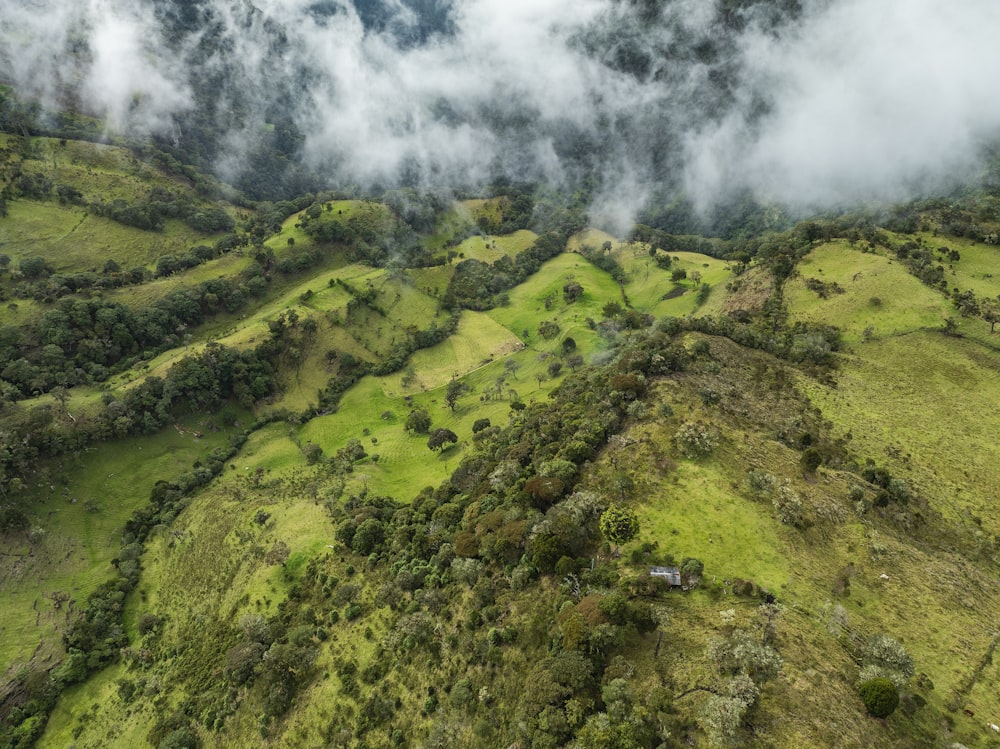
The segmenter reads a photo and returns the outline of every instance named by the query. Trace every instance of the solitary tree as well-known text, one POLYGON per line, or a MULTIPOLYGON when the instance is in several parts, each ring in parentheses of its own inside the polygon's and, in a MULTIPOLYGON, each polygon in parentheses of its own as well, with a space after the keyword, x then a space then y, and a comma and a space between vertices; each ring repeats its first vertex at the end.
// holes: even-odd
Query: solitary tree
POLYGON ((885 718, 892 714, 898 706, 899 700, 898 690, 891 680, 881 677, 877 677, 866 681, 859 685, 858 690, 869 714, 878 718, 885 718))
POLYGON ((430 436, 427 443, 429 449, 434 450, 443 450, 449 443, 453 444, 457 443, 458 439, 457 435, 453 431, 442 428, 434 431, 430 436))
POLYGON ((619 547, 635 538, 640 528, 637 515, 631 508, 618 504, 612 504, 601 516, 599 522, 600 530, 607 541, 615 546, 619 547))
POLYGON ((406 418, 404 425, 406 430, 418 434, 423 434, 429 431, 431 424, 431 420, 430 416, 426 410, 422 408, 412 409, 406 418))
POLYGON ((563 286, 563 293, 564 301, 568 304, 576 301, 582 296, 584 289, 581 284, 574 282, 569 282, 563 286))
POLYGON ((456 379, 452 379, 447 386, 444 401, 453 412, 457 404, 458 399, 468 390, 468 386, 456 379))

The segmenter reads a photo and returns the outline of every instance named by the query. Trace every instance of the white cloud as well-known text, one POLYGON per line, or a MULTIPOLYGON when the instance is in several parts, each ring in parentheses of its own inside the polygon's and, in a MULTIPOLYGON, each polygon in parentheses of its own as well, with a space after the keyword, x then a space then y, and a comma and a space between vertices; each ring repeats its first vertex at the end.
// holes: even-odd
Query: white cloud
POLYGON ((771 102, 773 110, 758 123, 751 123, 745 110, 735 109, 718 125, 690 135, 688 184, 703 202, 709 200, 727 185, 747 185, 767 196, 796 205, 843 203, 863 198, 900 199, 974 174, 977 152, 986 140, 1000 135, 1000 99, 995 94, 995 71, 1000 70, 1000 48, 993 37, 1000 26, 1000 4, 979 0, 947 5, 931 0, 845 0, 816 7, 792 39, 775 40, 763 34, 746 35, 742 61, 753 91, 771 102))
POLYGON ((992 38, 1000 24, 1000 5, 993 0, 970 0, 946 5, 937 0, 807 0, 802 18, 774 34, 751 20, 728 48, 724 31, 712 27, 714 4, 698 0, 676 0, 658 5, 648 18, 636 19, 633 5, 611 0, 451 0, 449 33, 402 45, 394 32, 415 27, 420 19, 399 0, 385 0, 398 16, 382 33, 366 28, 348 0, 339 0, 337 13, 317 14, 313 0, 211 0, 207 5, 222 28, 225 54, 189 67, 198 36, 168 47, 154 17, 155 0, 3 0, 0 10, 0 67, 26 92, 55 103, 71 85, 117 129, 165 130, 176 112, 192 106, 190 77, 224 70, 229 81, 218 100, 250 109, 241 128, 230 132, 224 167, 234 174, 278 101, 304 133, 303 155, 310 165, 343 181, 388 181, 413 164, 428 182, 481 180, 501 163, 517 178, 564 179, 567 135, 600 148, 606 161, 597 211, 621 223, 653 189, 651 165, 680 142, 685 189, 704 207, 733 187, 751 187, 762 196, 809 208, 863 198, 900 198, 971 175, 980 145, 1000 132, 1000 99, 994 91, 1000 48, 992 38), (643 78, 620 73, 608 60, 621 51, 646 56, 651 72, 643 78), (695 36, 723 51, 664 60, 695 36), (728 100, 716 73, 726 65, 736 87, 728 100), (602 36, 602 58, 583 39, 597 29, 602 36))

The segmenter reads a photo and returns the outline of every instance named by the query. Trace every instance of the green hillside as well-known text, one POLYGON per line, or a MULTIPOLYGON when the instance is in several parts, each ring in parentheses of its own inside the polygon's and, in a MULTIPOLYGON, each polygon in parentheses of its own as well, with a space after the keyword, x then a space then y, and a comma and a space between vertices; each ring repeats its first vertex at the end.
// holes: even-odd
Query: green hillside
POLYGON ((1000 391, 992 244, 925 231, 903 234, 845 218, 729 240, 705 239, 639 227, 628 238, 581 226, 570 211, 532 210, 527 190, 452 202, 439 196, 319 194, 280 204, 254 203, 138 152, 90 144, 7 137, 1 286, 10 301, 0 312, 0 747, 716 747, 989 747, 1000 702, 996 689, 998 523, 990 511, 998 488, 1000 391), (213 216, 226 228, 201 234, 191 226, 213 216), (899 705, 879 718, 872 694, 899 705))

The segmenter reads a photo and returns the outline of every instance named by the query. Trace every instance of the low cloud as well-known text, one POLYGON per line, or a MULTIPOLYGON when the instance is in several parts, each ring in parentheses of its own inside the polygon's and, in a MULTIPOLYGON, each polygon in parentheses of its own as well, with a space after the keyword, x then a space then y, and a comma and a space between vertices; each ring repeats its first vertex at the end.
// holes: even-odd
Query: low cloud
POLYGON ((332 183, 390 184, 401 179, 428 185, 480 183, 497 174, 569 184, 596 178, 594 213, 618 229, 666 182, 705 209, 734 190, 749 188, 761 198, 808 210, 869 200, 899 200, 974 177, 981 148, 1000 134, 1000 97, 994 96, 994 72, 1000 69, 1000 48, 991 37, 1000 25, 1000 7, 992 0, 970 0, 945 7, 935 0, 804 0, 794 14, 775 13, 776 3, 759 2, 729 15, 701 0, 648 4, 603 0, 365 0, 360 11, 347 0, 200 0, 6 0, 0 10, 0 71, 26 94, 56 105, 77 97, 115 130, 186 135, 176 130, 183 114, 208 105, 196 97, 202 82, 216 79, 214 122, 226 132, 214 166, 235 176, 263 133, 281 116, 294 125, 297 157, 332 183))
POLYGON ((741 58, 748 84, 742 103, 720 121, 688 134, 687 183, 703 205, 731 185, 751 187, 764 197, 803 207, 823 207, 868 199, 896 200, 943 188, 976 176, 981 147, 1000 137, 1000 99, 995 94, 993 71, 1000 70, 1000 48, 993 38, 1000 25, 1000 4, 973 1, 945 6, 932 0, 845 0, 814 5, 792 34, 777 40, 753 31, 744 37, 741 58), (756 96, 770 104, 770 112, 754 121, 747 101, 756 96))

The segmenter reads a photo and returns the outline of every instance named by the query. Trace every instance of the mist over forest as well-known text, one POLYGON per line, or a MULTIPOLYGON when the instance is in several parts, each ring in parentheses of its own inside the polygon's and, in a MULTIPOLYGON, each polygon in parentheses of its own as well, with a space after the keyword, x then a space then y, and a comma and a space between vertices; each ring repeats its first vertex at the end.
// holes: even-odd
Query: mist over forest
POLYGON ((735 198, 781 204, 797 214, 846 207, 865 201, 901 201, 980 180, 986 153, 1000 131, 1000 102, 993 89, 1000 51, 991 36, 1000 25, 1000 6, 987 0, 945 4, 931 0, 546 0, 86 0, 7 0, 0 9, 0 78, 49 113, 75 107, 99 119, 98 136, 150 136, 177 159, 212 171, 257 199, 278 199, 320 187, 356 185, 363 189, 404 185, 428 189, 474 189, 500 180, 538 182, 585 193, 595 221, 619 230, 641 214, 672 229, 735 198))

